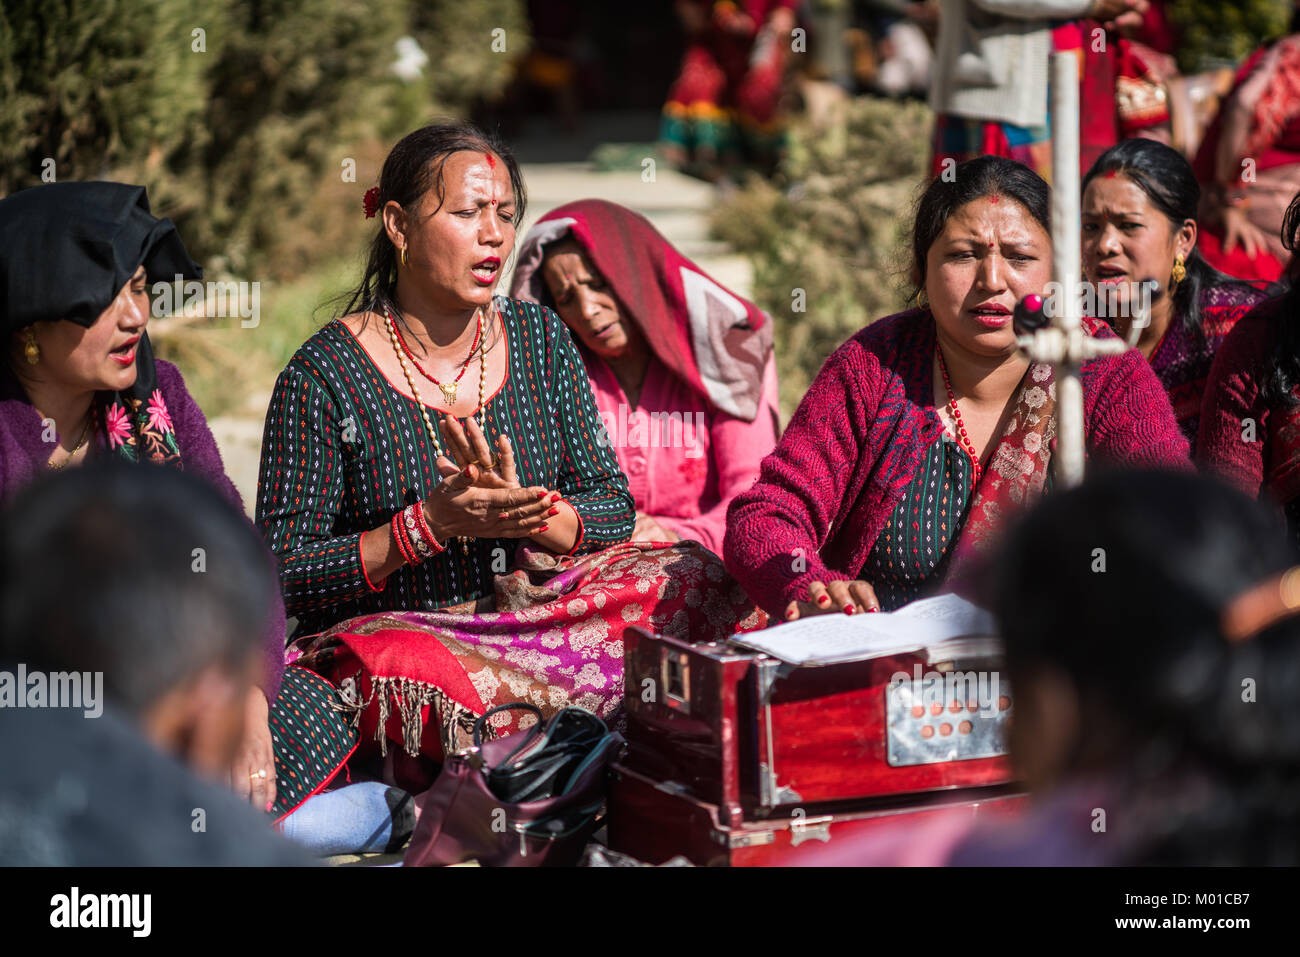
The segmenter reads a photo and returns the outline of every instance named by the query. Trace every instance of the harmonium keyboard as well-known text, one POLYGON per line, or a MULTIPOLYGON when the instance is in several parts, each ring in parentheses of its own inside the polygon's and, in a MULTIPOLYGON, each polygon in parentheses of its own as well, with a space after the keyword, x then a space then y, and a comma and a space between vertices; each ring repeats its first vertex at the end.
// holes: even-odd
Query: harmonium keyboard
MULTIPOLYGON (((1015 813, 1023 799, 1012 779, 1004 745, 1012 694, 1002 672, 999 642, 990 637, 952 636, 952 626, 926 620, 954 613, 964 601, 948 596, 917 603, 870 623, 843 616, 820 616, 719 642, 699 644, 634 628, 625 633, 625 698, 628 750, 613 768, 608 807, 609 846, 652 864, 681 854, 698 865, 784 864, 806 842, 851 840, 952 809, 975 816, 1015 813)), ((957 614, 983 613, 968 605, 957 614)))

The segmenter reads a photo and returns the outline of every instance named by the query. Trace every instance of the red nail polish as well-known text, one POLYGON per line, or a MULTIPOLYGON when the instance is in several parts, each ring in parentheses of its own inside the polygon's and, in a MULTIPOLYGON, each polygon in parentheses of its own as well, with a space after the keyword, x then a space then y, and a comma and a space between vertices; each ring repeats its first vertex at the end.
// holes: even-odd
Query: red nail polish
POLYGON ((843 607, 846 614, 851 615, 855 613, 856 609, 854 605, 850 604, 843 607))
POLYGON ((537 493, 538 500, 544 499, 548 493, 544 491, 537 493))
POLYGON ((818 603, 824 605, 830 601, 829 596, 823 595, 817 598, 818 603))
POLYGON ((507 520, 509 517, 508 513, 503 512, 499 514, 499 520, 507 520))
POLYGON ((540 525, 537 530, 539 532, 546 532, 549 526, 545 524, 540 525))
POLYGON ((559 515, 559 510, 556 508, 550 508, 547 514, 551 516, 559 515))
POLYGON ((559 501, 561 497, 559 493, 555 492, 556 493, 552 493, 551 504, 559 501))
POLYGON ((269 801, 266 806, 266 812, 271 812, 274 807, 274 801, 269 801))

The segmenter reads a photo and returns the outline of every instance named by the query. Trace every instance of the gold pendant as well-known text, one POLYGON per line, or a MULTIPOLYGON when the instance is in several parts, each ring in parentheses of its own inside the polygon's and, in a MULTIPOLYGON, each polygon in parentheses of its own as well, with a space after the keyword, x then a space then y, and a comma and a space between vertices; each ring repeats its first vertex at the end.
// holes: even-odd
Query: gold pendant
POLYGON ((438 383, 439 387, 443 394, 447 404, 451 406, 455 404, 456 400, 458 384, 454 382, 447 384, 438 383))

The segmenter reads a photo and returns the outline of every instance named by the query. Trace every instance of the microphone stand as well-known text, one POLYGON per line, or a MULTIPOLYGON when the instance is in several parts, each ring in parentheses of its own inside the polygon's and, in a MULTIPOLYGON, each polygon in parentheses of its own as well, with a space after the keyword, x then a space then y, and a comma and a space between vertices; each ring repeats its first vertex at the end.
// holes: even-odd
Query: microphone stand
POLYGON ((1065 489, 1080 484, 1084 478, 1085 436, 1080 368, 1085 361, 1104 355, 1120 355, 1136 344, 1140 332, 1149 322, 1149 299, 1140 295, 1126 339, 1097 339, 1088 335, 1081 322, 1082 279, 1080 255, 1081 242, 1078 55, 1072 51, 1050 55, 1053 187, 1051 193, 1051 230, 1053 245, 1053 281, 1058 294, 1051 297, 1059 306, 1045 316, 1041 297, 1029 296, 1017 306, 1015 318, 1018 348, 1032 361, 1052 364, 1055 372, 1057 439, 1054 453, 1056 485, 1065 489))

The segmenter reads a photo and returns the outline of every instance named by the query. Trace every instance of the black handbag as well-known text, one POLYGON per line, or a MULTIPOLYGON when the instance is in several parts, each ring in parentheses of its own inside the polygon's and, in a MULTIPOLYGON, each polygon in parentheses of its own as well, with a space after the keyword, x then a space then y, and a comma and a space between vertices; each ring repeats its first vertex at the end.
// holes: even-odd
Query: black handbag
POLYGON ((578 707, 565 708, 545 723, 540 710, 527 703, 511 703, 492 708, 475 722, 472 748, 450 754, 434 786, 415 799, 421 813, 404 861, 407 866, 456 863, 473 859, 487 866, 575 864, 596 826, 596 819, 604 800, 605 770, 623 748, 623 736, 609 730, 599 717, 578 707), (484 744, 481 737, 485 722, 499 711, 518 708, 532 711, 539 720, 527 730, 484 744))
POLYGON ((576 707, 564 708, 545 724, 540 710, 531 704, 509 703, 491 709, 476 721, 474 729, 474 745, 481 748, 481 727, 492 714, 509 709, 525 709, 534 713, 539 721, 524 732, 512 737, 523 739, 494 767, 486 770, 488 790, 507 803, 516 804, 558 797, 582 762, 614 742, 604 722, 594 714, 576 707))

